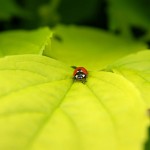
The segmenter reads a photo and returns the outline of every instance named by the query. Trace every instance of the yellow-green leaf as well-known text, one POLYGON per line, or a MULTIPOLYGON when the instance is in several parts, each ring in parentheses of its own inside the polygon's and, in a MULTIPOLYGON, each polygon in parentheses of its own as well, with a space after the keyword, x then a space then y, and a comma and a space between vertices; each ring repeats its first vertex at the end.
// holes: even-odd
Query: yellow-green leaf
POLYGON ((145 100, 145 101, 150 109, 150 106, 150 71, 150 51, 148 50, 147 50, 134 54, 128 56, 115 62, 115 63, 111 65, 106 69, 110 70, 114 70, 113 71, 122 75, 133 83, 137 89, 141 92, 142 96, 145 100))
POLYGON ((148 122, 146 114, 146 108, 140 93, 133 84, 121 76, 110 72, 96 71, 90 71, 86 83, 84 84, 80 82, 73 82, 72 75, 73 69, 58 61, 47 57, 35 55, 19 55, 17 56, 8 56, 0 59, 0 149, 5 150, 83 150, 141 150, 146 139, 146 130, 148 122))
POLYGON ((105 31, 93 28, 84 27, 68 26, 64 26, 60 25, 62 26, 57 26, 54 30, 54 38, 52 41, 52 47, 47 47, 44 51, 44 55, 57 59, 66 63, 70 65, 80 66, 84 66, 90 69, 101 69, 118 59, 126 55, 146 48, 147 47, 146 45, 142 43, 136 42, 126 39, 121 38, 121 37, 110 34, 105 31))
POLYGON ((44 49, 47 44, 50 44, 50 39, 52 35, 52 33, 49 28, 44 27, 46 28, 41 28, 36 30, 30 31, 19 30, 7 31, 1 33, 0 36, 0 57, 6 56, 9 55, 28 54, 42 54, 44 49))

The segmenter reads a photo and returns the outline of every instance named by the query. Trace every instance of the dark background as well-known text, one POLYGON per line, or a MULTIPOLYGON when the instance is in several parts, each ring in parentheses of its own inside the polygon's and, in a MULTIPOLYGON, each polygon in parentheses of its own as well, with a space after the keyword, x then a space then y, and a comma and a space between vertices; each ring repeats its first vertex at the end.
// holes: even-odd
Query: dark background
MULTIPOLYGON (((149 33, 150 29, 149 30, 150 20, 149 18, 150 14, 150 9, 149 11, 150 1, 148 0, 0 0, 0 31, 8 30, 13 29, 33 29, 42 26, 48 26, 53 27, 59 24, 73 24, 82 25, 99 28, 104 30, 125 36, 133 37, 137 39, 143 38, 145 35, 149 33), (116 21, 117 22, 115 26, 111 23, 116 21), (114 14, 117 14, 117 17, 115 19, 114 14), (133 19, 137 17, 139 19, 133 19)), ((149 44, 149 37, 144 40, 149 44)))

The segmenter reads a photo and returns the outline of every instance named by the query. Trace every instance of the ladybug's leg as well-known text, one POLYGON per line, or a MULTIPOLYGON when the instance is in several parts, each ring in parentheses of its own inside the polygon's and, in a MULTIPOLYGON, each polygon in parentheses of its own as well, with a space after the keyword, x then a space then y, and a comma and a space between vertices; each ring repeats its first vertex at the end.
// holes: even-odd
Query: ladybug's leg
POLYGON ((72 78, 74 83, 75 82, 78 80, 74 77, 72 78))
POLYGON ((84 84, 87 82, 85 77, 84 79, 83 77, 82 82, 84 84))

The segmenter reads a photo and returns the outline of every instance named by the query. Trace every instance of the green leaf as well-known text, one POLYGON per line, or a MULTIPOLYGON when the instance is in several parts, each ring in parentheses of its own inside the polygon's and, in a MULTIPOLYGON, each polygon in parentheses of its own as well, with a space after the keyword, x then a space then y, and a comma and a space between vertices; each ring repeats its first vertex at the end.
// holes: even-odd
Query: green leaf
POLYGON ((93 28, 84 27, 68 26, 57 26, 54 31, 54 38, 56 38, 52 40, 52 47, 47 47, 44 51, 44 55, 60 60, 70 65, 80 66, 84 66, 90 69, 102 69, 109 64, 110 64, 119 58, 120 58, 132 52, 135 52, 139 50, 145 49, 147 46, 144 44, 139 42, 137 43, 133 41, 121 38, 122 37, 116 36, 115 36, 104 31, 93 28))
POLYGON ((58 12, 57 11, 60 1, 61 0, 50 0, 49 2, 42 5, 38 5, 40 6, 38 9, 38 14, 40 18, 40 25, 44 25, 55 26, 60 20, 60 16, 58 12))
POLYGON ((145 146, 145 150, 149 150, 150 148, 150 128, 149 126, 148 131, 149 137, 147 141, 146 142, 145 146))
POLYGON ((150 1, 144 0, 108 0, 109 5, 108 6, 109 24, 109 28, 112 30, 120 30, 122 35, 128 38, 130 38, 133 36, 131 32, 131 27, 142 27, 140 28, 147 30, 150 34, 150 22, 149 18, 150 14, 150 8, 149 10, 150 1))
MULTIPOLYGON (((150 104, 150 68, 150 52, 148 49, 147 51, 139 52, 140 53, 130 55, 124 58, 119 60, 112 65, 111 65, 106 69, 109 70, 113 70, 114 72, 122 75, 131 82, 133 83, 136 88, 140 91, 142 96, 145 101, 146 104, 148 108, 146 109, 148 110, 147 114, 149 114, 150 104)), ((145 150, 149 150, 150 144, 150 131, 149 134, 149 138, 146 143, 145 150)))
POLYGON ((18 30, 2 32, 0 35, 0 57, 6 56, 9 55, 28 54, 42 54, 44 49, 47 44, 50 44, 50 39, 52 35, 52 33, 49 29, 49 28, 44 27, 46 28, 41 28, 37 30, 30 31, 18 30))
POLYGON ((145 105, 138 91, 133 84, 121 76, 110 72, 96 71, 89 71, 89 75, 85 84, 78 82, 73 82, 72 75, 73 69, 60 62, 44 56, 33 55, 26 55, 8 56, 0 59, 0 139, 0 149, 3 150, 51 150, 101 150, 141 150, 146 137, 146 128, 148 123, 145 110, 146 110, 145 105))
POLYGON ((119 60, 112 65, 111 65, 106 69, 110 70, 114 70, 113 71, 118 73, 122 75, 133 83, 136 87, 142 94, 142 96, 145 100, 149 108, 150 108, 150 73, 150 51, 148 50, 140 52, 139 53, 130 55, 120 60, 119 60))
POLYGON ((16 4, 14 0, 1 0, 0 3, 0 20, 9 20, 11 17, 16 16, 20 16, 23 12, 20 7, 16 4))
POLYGON ((58 13, 60 13, 62 23, 70 23, 68 24, 76 23, 80 23, 94 18, 96 13, 97 13, 100 6, 102 2, 102 0, 70 0, 72 1, 68 0, 64 0, 60 1, 60 4, 58 9, 58 13), (84 7, 84 11, 83 9, 84 7))

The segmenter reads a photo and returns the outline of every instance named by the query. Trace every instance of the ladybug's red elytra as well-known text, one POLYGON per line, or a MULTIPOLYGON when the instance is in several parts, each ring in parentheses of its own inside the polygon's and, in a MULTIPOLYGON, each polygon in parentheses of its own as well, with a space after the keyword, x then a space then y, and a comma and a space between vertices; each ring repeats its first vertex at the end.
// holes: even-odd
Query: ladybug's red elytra
POLYGON ((83 83, 87 82, 86 81, 87 75, 88 75, 88 71, 83 67, 76 67, 73 73, 73 77, 75 81, 79 81, 83 83))

